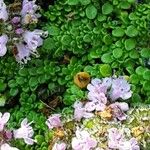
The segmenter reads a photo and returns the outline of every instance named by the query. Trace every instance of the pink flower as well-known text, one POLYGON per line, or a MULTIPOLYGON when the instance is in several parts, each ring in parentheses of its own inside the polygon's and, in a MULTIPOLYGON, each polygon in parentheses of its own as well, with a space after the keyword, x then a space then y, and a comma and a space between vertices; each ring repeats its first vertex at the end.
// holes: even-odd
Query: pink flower
POLYGON ((8 36, 4 34, 5 35, 0 36, 0 56, 4 56, 5 55, 7 51, 6 44, 8 40, 8 36))
POLYGON ((59 143, 61 144, 55 143, 52 149, 53 150, 65 150, 67 146, 66 145, 65 143, 59 143))
MULTIPOLYGON (((97 94, 102 93, 106 94, 108 89, 110 88, 112 80, 111 78, 105 78, 101 80, 96 78, 94 79, 92 79, 91 84, 88 84, 87 88, 89 91, 89 92, 93 93, 93 96, 96 92, 97 94)), ((91 97, 88 98, 91 100, 93 100, 93 98, 91 97)))
POLYGON ((120 143, 119 146, 119 150, 140 150, 140 148, 136 139, 135 138, 131 138, 129 141, 125 141, 120 143))
POLYGON ((89 111, 93 111, 94 110, 99 111, 103 111, 106 107, 107 99, 104 93, 96 93, 90 92, 88 93, 88 97, 91 101, 92 102, 88 102, 85 104, 85 108, 89 111))
POLYGON ((27 44, 27 47, 33 52, 35 52, 37 48, 38 47, 42 45, 43 43, 43 39, 41 37, 44 32, 41 30, 35 30, 31 32, 29 31, 25 31, 23 35, 24 40, 27 44))
POLYGON ((0 131, 3 131, 6 123, 7 123, 10 117, 10 113, 7 113, 7 112, 2 115, 1 111, 0 114, 0 131))
POLYGON ((14 24, 16 24, 20 23, 21 18, 19 17, 15 17, 10 21, 14 24))
POLYGON ((17 44, 16 43, 17 51, 18 52, 15 56, 15 57, 17 61, 17 62, 22 63, 27 63, 28 60, 30 60, 30 49, 25 45, 21 43, 17 44))
POLYGON ((111 107, 113 112, 113 116, 121 121, 126 120, 127 116, 124 112, 129 110, 129 108, 128 104, 124 102, 119 102, 121 103, 117 102, 110 105, 110 107, 111 107))
POLYGON ((15 33, 19 35, 24 33, 24 30, 21 28, 19 28, 15 30, 15 33))
POLYGON ((0 19, 1 19, 5 21, 8 19, 8 13, 6 7, 6 5, 3 0, 0 0, 0 19))
POLYGON ((109 148, 116 149, 118 149, 120 142, 123 142, 124 137, 123 136, 118 130, 117 128, 112 128, 108 130, 108 144, 109 148))
POLYGON ((90 118, 94 116, 94 114, 89 112, 88 111, 85 107, 84 109, 82 102, 76 101, 74 104, 75 111, 74 112, 74 117, 76 121, 79 121, 83 118, 90 118))
POLYGON ((112 101, 114 101, 120 98, 125 99, 123 100, 129 99, 132 95, 132 91, 129 89, 131 88, 129 83, 123 78, 125 77, 120 76, 119 78, 115 79, 113 79, 112 84, 112 86, 110 92, 110 97, 112 101))
POLYGON ((62 125, 62 121, 61 123, 60 116, 61 118, 60 114, 54 114, 48 118, 46 122, 46 124, 49 128, 49 129, 61 127, 62 125))
POLYGON ((97 145, 97 141, 93 138, 91 138, 89 133, 88 132, 83 130, 83 131, 79 129, 77 129, 76 132, 76 138, 75 136, 72 140, 72 146, 73 150, 90 150, 96 147, 97 145))
POLYGON ((34 133, 33 128, 29 125, 33 123, 32 122, 28 123, 27 124, 28 121, 26 117, 21 123, 21 127, 19 129, 15 130, 14 131, 14 136, 16 139, 20 139, 23 138, 26 144, 31 145, 33 145, 34 142, 37 142, 30 137, 32 137, 34 133))
POLYGON ((19 149, 15 147, 11 147, 9 144, 5 143, 6 144, 2 144, 0 147, 1 150, 19 150, 19 149))

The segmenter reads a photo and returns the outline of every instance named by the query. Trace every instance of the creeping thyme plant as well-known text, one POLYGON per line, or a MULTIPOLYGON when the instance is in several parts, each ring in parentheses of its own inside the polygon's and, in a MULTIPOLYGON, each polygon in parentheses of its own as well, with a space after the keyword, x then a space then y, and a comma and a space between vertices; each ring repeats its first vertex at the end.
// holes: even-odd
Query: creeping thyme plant
POLYGON ((45 0, 0 0, 0 150, 148 150, 150 145, 150 42, 150 0, 45 0))

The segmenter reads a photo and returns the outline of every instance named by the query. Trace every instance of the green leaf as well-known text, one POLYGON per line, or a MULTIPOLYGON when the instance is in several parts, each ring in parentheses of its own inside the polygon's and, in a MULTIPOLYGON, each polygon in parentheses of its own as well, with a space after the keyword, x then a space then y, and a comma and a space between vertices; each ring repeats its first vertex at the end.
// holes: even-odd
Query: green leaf
POLYGON ((13 88, 17 86, 17 84, 15 80, 11 80, 8 82, 8 86, 11 88, 13 88))
POLYGON ((90 4, 91 0, 80 0, 80 2, 82 5, 86 5, 90 4))
POLYGON ((89 43, 91 42, 91 35, 90 34, 86 34, 83 38, 83 41, 89 43))
POLYGON ((37 77, 31 77, 29 81, 29 86, 34 87, 38 84, 38 82, 37 77))
POLYGON ((146 80, 150 80, 150 70, 145 70, 143 74, 143 78, 146 80))
POLYGON ((142 76, 144 72, 146 68, 145 68, 141 66, 137 67, 135 71, 136 71, 137 74, 141 76, 141 74, 142 76))
POLYGON ((79 0, 69 0, 66 2, 70 5, 77 5, 79 2, 79 0))
POLYGON ((86 9, 86 14, 87 18, 92 19, 94 19, 95 18, 97 14, 97 10, 94 5, 89 5, 86 9))
POLYGON ((6 98, 4 95, 0 95, 0 107, 3 106, 1 107, 5 106, 6 98))
POLYGON ((101 59, 103 63, 111 63, 113 61, 112 56, 112 54, 111 53, 107 53, 102 55, 101 59))
POLYGON ((136 74, 132 74, 130 77, 130 82, 134 84, 138 84, 140 79, 139 80, 139 76, 136 74))
POLYGON ((121 8, 124 9, 129 9, 131 5, 130 4, 130 3, 126 1, 122 1, 120 4, 121 8))
POLYGON ((112 13, 113 9, 113 6, 109 3, 105 3, 102 7, 102 12, 104 15, 108 15, 108 14, 112 13))
POLYGON ((133 39, 126 39, 125 42, 125 46, 126 50, 130 50, 134 49, 136 45, 136 41, 133 39))
POLYGON ((6 83, 0 82, 0 92, 4 91, 5 90, 7 86, 6 83))
POLYGON ((103 38, 103 42, 107 45, 111 44, 112 42, 112 37, 109 35, 105 35, 103 38))
POLYGON ((113 56, 116 58, 120 58, 122 55, 123 54, 123 50, 120 48, 115 48, 113 51, 113 56))
POLYGON ((134 37, 138 35, 138 31, 136 27, 132 25, 131 24, 128 28, 127 26, 127 30, 125 31, 126 35, 128 35, 130 37, 134 37))
POLYGON ((145 58, 150 58, 150 48, 143 48, 141 51, 141 56, 145 58))
POLYGON ((150 82, 149 81, 145 81, 143 85, 144 90, 149 91, 150 91, 150 82))
POLYGON ((57 35, 58 35, 60 31, 60 29, 58 27, 54 26, 49 26, 47 30, 49 34, 50 35, 54 35, 52 36, 57 35))
POLYGON ((44 48, 48 50, 51 50, 55 48, 55 42, 53 38, 46 38, 48 39, 44 40, 43 47, 44 48))
POLYGON ((103 77, 107 77, 112 75, 112 70, 110 65, 108 64, 104 64, 100 66, 100 73, 101 73, 103 77))
POLYGON ((124 29, 120 28, 122 27, 118 27, 112 31, 112 35, 116 37, 123 37, 124 35, 124 29))
POLYGON ((43 143, 45 139, 44 136, 40 135, 36 135, 35 138, 37 142, 37 144, 41 144, 40 145, 42 144, 42 141, 43 143))
POLYGON ((19 70, 19 74, 20 76, 24 76, 24 77, 28 76, 28 72, 27 68, 23 68, 19 70))
POLYGON ((134 50, 132 50, 132 52, 131 50, 129 54, 130 58, 135 59, 139 58, 139 54, 138 51, 134 50))
POLYGON ((16 88, 11 88, 9 92, 11 96, 16 96, 18 94, 19 90, 16 88))
POLYGON ((71 37, 68 35, 63 35, 61 39, 62 44, 65 45, 70 45, 71 41, 71 37))

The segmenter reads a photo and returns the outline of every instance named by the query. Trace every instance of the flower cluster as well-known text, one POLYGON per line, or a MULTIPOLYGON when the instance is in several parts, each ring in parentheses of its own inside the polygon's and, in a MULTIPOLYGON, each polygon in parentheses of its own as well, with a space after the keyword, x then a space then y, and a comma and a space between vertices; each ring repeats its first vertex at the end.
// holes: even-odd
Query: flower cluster
POLYGON ((32 145, 35 141, 36 143, 36 141, 32 139, 32 137, 34 133, 33 128, 29 125, 33 122, 29 123, 28 122, 27 118, 23 119, 23 121, 21 123, 21 127, 18 129, 11 131, 6 129, 6 125, 10 117, 10 113, 4 113, 3 116, 1 112, 0 114, 0 138, 1 136, 0 141, 0 149, 3 150, 8 150, 6 149, 13 150, 19 150, 19 149, 15 147, 11 147, 8 143, 14 138, 15 139, 24 139, 24 142, 29 145, 32 145))
POLYGON ((27 61, 31 59, 30 56, 31 54, 37 56, 39 56, 37 50, 37 48, 43 44, 43 39, 41 38, 47 36, 47 32, 45 32, 41 30, 36 29, 32 31, 30 31, 26 28, 29 28, 31 24, 36 24, 40 16, 37 12, 37 10, 40 8, 35 4, 35 0, 31 1, 25 0, 23 0, 22 5, 22 9, 20 13, 12 17, 10 21, 8 19, 8 14, 5 3, 2 0, 0 3, 0 19, 2 19, 4 23, 8 21, 9 23, 9 27, 6 29, 10 31, 4 31, 8 34, 2 33, 2 35, 0 37, 0 56, 4 56, 5 55, 7 51, 6 44, 9 42, 11 46, 10 49, 12 49, 14 55, 18 63, 27 63, 27 61))
POLYGON ((130 86, 126 80, 122 77, 117 78, 105 78, 101 80, 97 79, 93 79, 91 85, 90 83, 87 87, 89 91, 88 96, 88 101, 76 101, 73 106, 74 108, 74 113, 71 118, 71 119, 59 114, 54 114, 49 117, 46 122, 47 125, 50 130, 54 131, 54 136, 50 144, 51 150, 64 150, 68 149, 79 150, 122 150, 140 150, 139 141, 135 135, 135 133, 141 134, 143 128, 129 127, 129 123, 125 124, 124 125, 125 121, 130 120, 129 116, 123 112, 128 112, 129 108, 128 104, 124 102, 113 102, 119 98, 129 98, 129 96, 122 96, 125 95, 131 95, 130 86), (116 92, 118 88, 118 93, 112 102, 111 95, 116 95, 112 92, 116 92), (119 90, 119 88, 124 90, 119 90), (115 86, 117 89, 114 89, 115 86))
POLYGON ((124 102, 113 102, 116 100, 120 98, 125 99, 130 98, 132 94, 132 91, 130 90, 130 86, 128 82, 123 78, 125 77, 121 77, 117 78, 105 78, 101 80, 99 79, 93 79, 89 85, 88 83, 87 89, 89 90, 88 95, 88 100, 84 105, 80 102, 76 102, 74 105, 75 110, 74 114, 75 120, 76 120, 80 121, 82 117, 87 118, 91 117, 93 116, 92 112, 95 111, 99 112, 100 116, 103 118, 113 119, 111 118, 117 119, 121 121, 125 120, 127 116, 125 115, 127 114, 123 113, 129 110, 128 104, 124 102))

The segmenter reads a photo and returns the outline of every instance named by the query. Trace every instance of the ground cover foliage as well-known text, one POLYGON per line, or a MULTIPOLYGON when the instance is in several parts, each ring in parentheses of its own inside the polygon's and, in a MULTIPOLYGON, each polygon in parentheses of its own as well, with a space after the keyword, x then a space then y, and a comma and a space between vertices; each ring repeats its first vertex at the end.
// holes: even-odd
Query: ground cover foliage
POLYGON ((26 115, 30 121, 34 120, 35 124, 33 124, 37 142, 34 146, 25 145, 22 141, 13 141, 13 145, 24 150, 46 150, 49 144, 50 137, 52 136, 52 133, 48 131, 45 122, 46 118, 50 115, 52 111, 56 112, 60 112, 64 107, 69 106, 63 112, 68 113, 72 112, 71 107, 70 107, 76 100, 85 99, 87 95, 87 90, 84 88, 80 88, 75 82, 74 78, 77 73, 82 72, 88 72, 91 78, 100 78, 114 76, 125 76, 128 81, 131 85, 131 89, 133 93, 132 97, 127 101, 132 107, 145 104, 150 105, 150 31, 150 6, 148 1, 122 0, 57 0, 46 8, 43 4, 43 8, 41 11, 42 16, 40 21, 38 27, 50 33, 45 40, 43 46, 38 49, 40 57, 36 58, 34 57, 26 64, 20 66, 16 61, 13 55, 9 51, 5 56, 0 58, 0 110, 3 112, 10 110, 11 116, 8 126, 12 129, 19 126, 18 125, 26 115))

